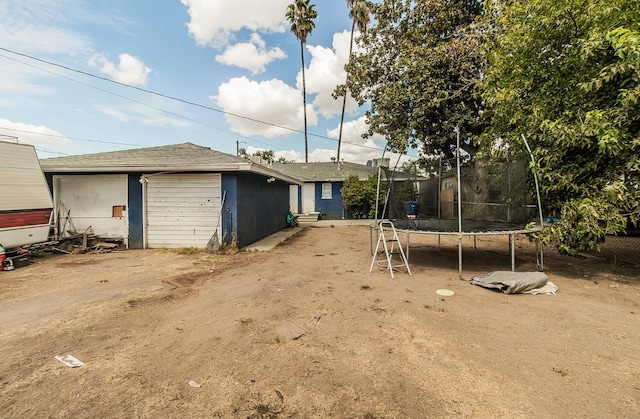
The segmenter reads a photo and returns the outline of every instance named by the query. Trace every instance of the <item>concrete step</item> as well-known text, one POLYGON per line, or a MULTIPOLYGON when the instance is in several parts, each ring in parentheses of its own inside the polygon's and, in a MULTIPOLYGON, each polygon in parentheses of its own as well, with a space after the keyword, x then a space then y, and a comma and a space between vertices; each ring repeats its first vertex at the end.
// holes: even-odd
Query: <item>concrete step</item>
POLYGON ((295 214, 298 218, 299 223, 300 222, 317 222, 319 218, 319 213, 312 213, 310 214, 295 214))

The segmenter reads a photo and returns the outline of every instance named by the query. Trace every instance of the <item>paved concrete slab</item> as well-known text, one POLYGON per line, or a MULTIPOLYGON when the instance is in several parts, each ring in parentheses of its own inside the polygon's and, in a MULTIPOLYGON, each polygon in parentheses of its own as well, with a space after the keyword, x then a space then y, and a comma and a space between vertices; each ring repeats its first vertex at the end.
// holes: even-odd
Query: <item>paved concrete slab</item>
POLYGON ((298 227, 294 228, 287 228, 279 231, 258 241, 253 243, 245 248, 245 250, 250 251, 268 251, 272 249, 279 244, 298 233, 304 229, 304 227, 298 227))

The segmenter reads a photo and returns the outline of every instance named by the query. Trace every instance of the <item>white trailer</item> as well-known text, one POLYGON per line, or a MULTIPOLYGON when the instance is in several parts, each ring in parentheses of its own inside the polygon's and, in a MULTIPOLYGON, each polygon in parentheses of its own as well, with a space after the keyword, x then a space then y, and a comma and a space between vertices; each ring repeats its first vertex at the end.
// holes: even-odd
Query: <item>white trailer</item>
POLYGON ((30 145, 0 141, 0 242, 6 250, 48 241, 51 216, 53 205, 50 191, 43 173, 34 147, 30 145))

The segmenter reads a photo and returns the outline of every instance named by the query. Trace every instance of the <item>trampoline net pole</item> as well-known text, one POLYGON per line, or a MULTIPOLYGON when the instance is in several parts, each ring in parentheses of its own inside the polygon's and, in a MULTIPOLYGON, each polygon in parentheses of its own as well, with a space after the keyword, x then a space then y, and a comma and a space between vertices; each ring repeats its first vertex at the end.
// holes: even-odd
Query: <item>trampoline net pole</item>
POLYGON ((457 190, 458 212, 458 250, 459 256, 459 275, 461 279, 463 279, 462 272, 462 204, 462 199, 461 176, 460 149, 460 130, 459 126, 456 126, 455 130, 457 138, 456 156, 457 172, 457 190))
POLYGON ((528 152, 533 166, 532 171, 534 178, 534 182, 536 190, 538 209, 540 221, 540 228, 544 228, 544 220, 541 206, 541 202, 539 186, 536 167, 535 168, 536 163, 531 149, 523 133, 521 136, 528 152))

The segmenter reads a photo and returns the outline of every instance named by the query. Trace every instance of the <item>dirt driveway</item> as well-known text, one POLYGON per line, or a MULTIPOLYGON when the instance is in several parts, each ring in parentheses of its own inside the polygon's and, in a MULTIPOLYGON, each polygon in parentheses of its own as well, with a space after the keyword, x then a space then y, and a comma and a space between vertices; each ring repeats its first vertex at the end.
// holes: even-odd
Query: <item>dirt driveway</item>
MULTIPOLYGON (((126 251, 101 254, 50 256, 11 272, 0 272, 0 413, 1 418, 134 418, 244 418, 327 417, 370 418, 482 417, 534 418, 549 417, 640 417, 640 272, 637 266, 614 265, 595 259, 569 259, 547 250, 545 262, 549 279, 559 287, 557 295, 503 295, 458 280, 456 247, 445 240, 439 249, 412 239, 411 266, 414 275, 399 274, 392 280, 387 272, 368 270, 371 263, 369 229, 364 226, 319 227, 307 227, 293 238, 269 252, 243 252, 227 255, 181 254, 171 251, 126 251), (71 354, 85 363, 79 368, 67 368, 53 356, 71 354), (455 291, 455 296, 441 297, 434 292, 442 287, 455 291)), ((465 249, 465 275, 510 269, 508 256, 478 251, 465 249)), ((524 240, 518 240, 517 270, 534 270, 534 248, 524 240)), ((507 244, 495 238, 480 240, 481 249, 504 251, 507 244)))

